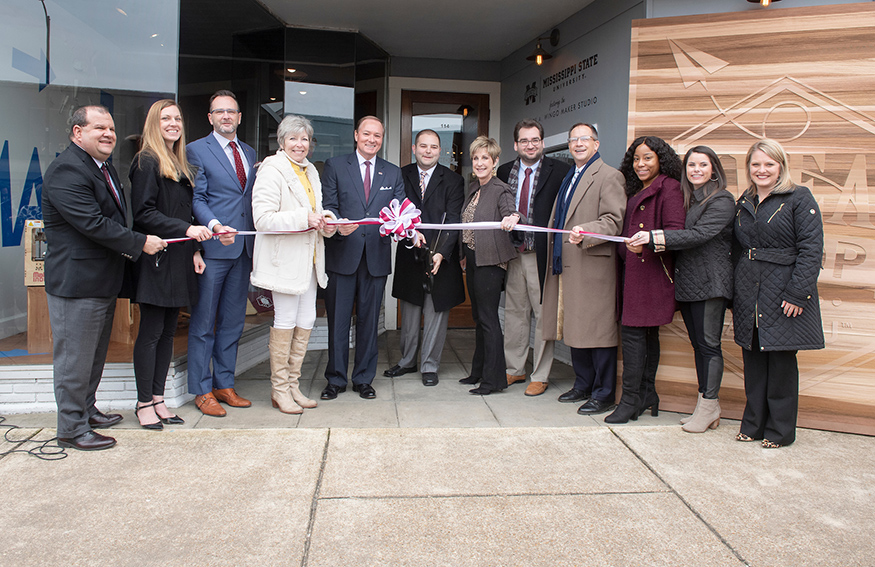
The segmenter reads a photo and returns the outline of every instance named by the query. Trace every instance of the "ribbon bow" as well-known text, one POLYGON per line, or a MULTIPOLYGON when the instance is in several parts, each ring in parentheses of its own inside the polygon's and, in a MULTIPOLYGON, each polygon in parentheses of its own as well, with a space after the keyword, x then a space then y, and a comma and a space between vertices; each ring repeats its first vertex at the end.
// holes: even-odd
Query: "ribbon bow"
POLYGON ((421 213, 409 199, 405 199, 400 205, 398 199, 393 199, 387 207, 383 207, 379 215, 381 223, 379 231, 382 236, 390 236, 397 242, 406 239, 410 239, 414 237, 416 230, 416 226, 421 223, 420 216, 421 213))

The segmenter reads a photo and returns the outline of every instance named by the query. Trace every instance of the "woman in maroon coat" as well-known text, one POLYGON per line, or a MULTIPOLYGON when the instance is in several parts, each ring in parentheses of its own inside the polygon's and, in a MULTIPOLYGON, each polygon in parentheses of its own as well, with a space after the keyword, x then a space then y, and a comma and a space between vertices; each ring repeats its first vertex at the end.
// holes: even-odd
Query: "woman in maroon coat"
POLYGON ((605 418, 606 423, 624 423, 635 419, 650 407, 653 416, 658 415, 659 400, 655 387, 655 377, 659 360, 659 327, 672 321, 676 307, 673 277, 674 265, 672 254, 665 250, 664 242, 654 243, 654 248, 628 245, 628 238, 639 231, 683 229, 685 220, 684 200, 679 181, 682 173, 682 163, 675 151, 659 137, 638 137, 627 150, 620 168, 626 180, 627 205, 622 235, 627 238, 627 244, 621 246, 621 290, 620 294, 623 362, 622 397, 616 410, 605 418))

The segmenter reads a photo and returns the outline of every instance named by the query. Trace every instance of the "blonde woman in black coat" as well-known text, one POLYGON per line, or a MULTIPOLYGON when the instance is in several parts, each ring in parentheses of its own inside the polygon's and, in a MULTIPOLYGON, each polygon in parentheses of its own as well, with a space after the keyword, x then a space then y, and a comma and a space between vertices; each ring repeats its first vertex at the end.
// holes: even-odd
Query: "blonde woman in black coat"
POLYGON ((796 354, 798 350, 825 348, 817 287, 823 251, 823 226, 820 210, 810 190, 794 183, 790 177, 787 154, 777 142, 767 139, 756 142, 747 153, 746 164, 750 185, 738 200, 733 224, 735 268, 733 310, 735 340, 743 349, 745 391, 747 400, 737 441, 762 440, 763 448, 776 448, 794 443, 798 403, 799 378, 796 354))
POLYGON ((130 172, 134 230, 167 238, 187 236, 194 240, 172 244, 153 257, 141 256, 135 266, 135 293, 132 301, 140 305, 140 320, 138 336, 134 346, 133 361, 139 399, 135 412, 141 426, 147 429, 160 430, 164 424, 183 424, 183 419, 171 413, 164 402, 165 381, 173 351, 173 344, 180 307, 193 305, 197 300, 196 273, 202 273, 205 266, 197 243, 213 236, 207 227, 192 224, 193 172, 186 158, 184 128, 180 109, 173 100, 166 99, 154 103, 147 114, 139 153, 134 158, 130 172))

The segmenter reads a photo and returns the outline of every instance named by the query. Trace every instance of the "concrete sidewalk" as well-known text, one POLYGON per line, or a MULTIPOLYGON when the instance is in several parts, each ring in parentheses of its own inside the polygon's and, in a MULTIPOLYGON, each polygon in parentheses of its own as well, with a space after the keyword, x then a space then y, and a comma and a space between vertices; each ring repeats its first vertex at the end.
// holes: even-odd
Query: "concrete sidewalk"
MULTIPOLYGON (((140 429, 130 411, 112 433, 120 442, 113 450, 91 453, 72 451, 61 461, 42 461, 20 452, 0 458, 0 477, 4 485, 4 527, 0 547, 0 565, 248 565, 357 566, 365 565, 448 566, 672 565, 845 566, 875 564, 875 438, 800 429, 796 444, 775 451, 733 440, 739 424, 725 419, 718 429, 699 435, 683 433, 673 412, 642 416, 636 423, 608 428, 601 419, 576 415, 577 404, 559 404, 555 398, 571 385, 570 368, 556 363, 554 383, 542 397, 525 398, 522 384, 488 397, 470 396, 457 379, 466 376, 473 342, 462 332, 454 332, 444 355, 439 386, 423 388, 417 374, 375 381, 377 400, 362 400, 350 390, 299 417, 284 415, 270 407, 268 370, 262 365, 239 377, 238 391, 254 401, 251 409, 230 409, 226 419, 206 418, 189 404, 178 411, 188 423, 158 433, 140 429)), ((54 413, 8 416, 7 422, 25 427, 9 434, 15 439, 53 437, 54 413)), ((313 398, 322 389, 325 352, 309 352, 304 371, 313 398)), ((382 336, 379 372, 397 361, 397 339, 382 336)), ((0 452, 34 445, 3 442, 0 452)))

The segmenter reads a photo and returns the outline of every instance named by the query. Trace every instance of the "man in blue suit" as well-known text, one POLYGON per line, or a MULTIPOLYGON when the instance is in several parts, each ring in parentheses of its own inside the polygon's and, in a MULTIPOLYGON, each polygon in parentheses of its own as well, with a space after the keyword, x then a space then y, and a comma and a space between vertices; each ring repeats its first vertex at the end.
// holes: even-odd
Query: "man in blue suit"
MULTIPOLYGON (((391 270, 391 239, 379 236, 379 226, 346 225, 340 227, 334 238, 326 240, 326 269, 329 279, 325 294, 329 331, 329 356, 325 376, 328 382, 320 397, 328 401, 346 390, 349 355, 349 333, 354 306, 356 315, 356 352, 352 376, 353 390, 365 399, 373 399, 377 395, 371 384, 376 372, 378 319, 387 277, 391 270)), ((383 144, 384 124, 375 116, 367 116, 358 121, 355 132, 356 151, 352 154, 333 157, 326 161, 322 181, 323 209, 332 211, 338 218, 358 219, 379 216, 379 212, 396 197, 402 203, 405 197, 404 183, 400 168, 376 156, 383 144)))
MULTIPOLYGON (((234 385, 238 343, 243 331, 252 261, 253 236, 237 238, 227 234, 218 241, 203 241, 206 270, 199 277, 199 302, 192 308, 188 345, 188 390, 195 395, 195 405, 206 415, 223 418, 226 414, 219 401, 235 407, 249 407, 252 403, 236 394, 234 385)), ((253 231, 251 201, 255 172, 256 154, 254 149, 237 138, 236 133, 242 117, 235 95, 231 91, 220 90, 211 97, 208 118, 214 128, 212 133, 187 145, 187 159, 197 169, 193 201, 193 211, 198 223, 207 226, 215 233, 232 233, 236 230, 253 231)))

